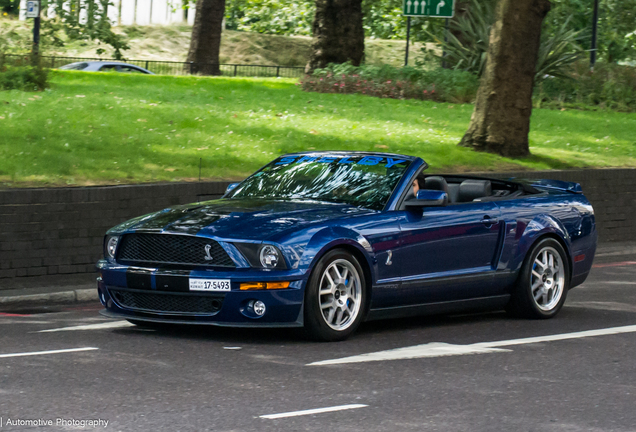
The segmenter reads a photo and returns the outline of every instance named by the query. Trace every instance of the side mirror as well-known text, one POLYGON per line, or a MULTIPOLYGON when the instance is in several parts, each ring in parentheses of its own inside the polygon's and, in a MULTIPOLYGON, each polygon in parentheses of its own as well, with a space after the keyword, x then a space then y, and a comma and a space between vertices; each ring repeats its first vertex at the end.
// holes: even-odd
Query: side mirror
POLYGON ((404 203, 406 207, 427 207, 446 206, 448 203, 448 194, 445 192, 437 190, 432 190, 422 189, 424 190, 419 190, 416 197, 408 200, 404 203))
POLYGON ((225 196, 226 195, 237 187, 240 183, 230 183, 227 187, 225 192, 225 196))

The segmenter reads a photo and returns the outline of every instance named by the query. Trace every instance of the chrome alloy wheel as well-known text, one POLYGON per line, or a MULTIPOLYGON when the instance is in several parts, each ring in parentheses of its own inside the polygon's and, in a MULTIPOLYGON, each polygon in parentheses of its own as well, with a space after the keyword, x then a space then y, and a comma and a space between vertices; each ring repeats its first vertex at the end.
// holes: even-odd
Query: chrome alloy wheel
POLYGON ((338 259, 329 264, 323 273, 320 283, 319 299, 322 316, 328 326, 337 331, 343 331, 352 325, 360 311, 362 298, 362 290, 360 277, 355 267, 348 261, 344 259, 338 259))
POLYGON ((544 311, 551 311, 554 307, 558 305, 563 293, 565 280, 563 260, 557 250, 550 246, 546 246, 540 250, 536 257, 532 267, 530 284, 532 296, 538 308, 544 311))

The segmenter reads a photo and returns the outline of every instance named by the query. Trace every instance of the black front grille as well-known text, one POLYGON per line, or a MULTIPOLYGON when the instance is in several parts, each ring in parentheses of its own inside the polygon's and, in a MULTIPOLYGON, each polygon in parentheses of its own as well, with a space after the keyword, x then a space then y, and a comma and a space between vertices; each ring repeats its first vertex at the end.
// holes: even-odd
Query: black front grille
POLYGON ((194 236, 162 234, 129 234, 122 237, 117 256, 117 261, 129 265, 153 265, 210 266, 235 267, 234 262, 220 245, 214 240, 194 236))
POLYGON ((152 312, 182 314, 204 314, 209 315, 217 313, 221 308, 224 298, 224 294, 212 295, 172 294, 165 293, 145 292, 115 289, 109 289, 110 294, 116 304, 122 308, 135 310, 142 312, 152 312))

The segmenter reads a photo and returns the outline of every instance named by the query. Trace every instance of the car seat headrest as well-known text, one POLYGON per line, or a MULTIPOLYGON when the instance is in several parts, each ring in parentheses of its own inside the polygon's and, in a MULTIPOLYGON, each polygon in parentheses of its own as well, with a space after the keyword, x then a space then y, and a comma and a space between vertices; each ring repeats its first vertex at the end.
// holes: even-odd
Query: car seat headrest
POLYGON ((426 177, 422 189, 435 190, 439 190, 448 193, 448 186, 446 181, 443 177, 439 176, 430 176, 426 177))
POLYGON ((458 200, 460 202, 469 202, 474 200, 478 198, 490 196, 492 193, 492 188, 490 180, 474 180, 470 179, 462 182, 459 187, 458 200))

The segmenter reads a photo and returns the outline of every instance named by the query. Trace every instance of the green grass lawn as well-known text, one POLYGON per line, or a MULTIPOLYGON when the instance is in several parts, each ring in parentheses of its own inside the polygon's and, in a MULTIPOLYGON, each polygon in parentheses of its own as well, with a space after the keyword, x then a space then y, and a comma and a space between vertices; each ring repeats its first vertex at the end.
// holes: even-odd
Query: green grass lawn
POLYGON ((203 179, 240 179, 280 154, 308 150, 356 150, 393 152, 422 156, 435 172, 490 171, 529 169, 562 169, 582 167, 636 167, 636 113, 534 110, 530 137, 532 157, 512 160, 455 146, 467 128, 473 107, 424 101, 381 99, 358 95, 303 93, 293 80, 150 76, 138 76, 55 71, 51 73, 52 89, 39 93, 0 91, 0 182, 5 186, 85 185, 190 180, 198 179, 200 160, 203 179))

